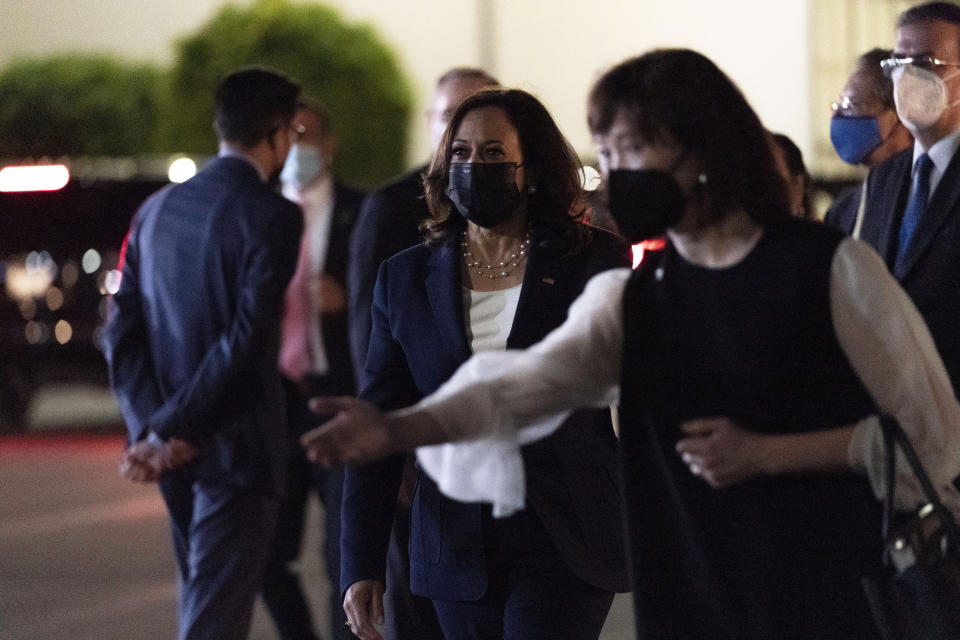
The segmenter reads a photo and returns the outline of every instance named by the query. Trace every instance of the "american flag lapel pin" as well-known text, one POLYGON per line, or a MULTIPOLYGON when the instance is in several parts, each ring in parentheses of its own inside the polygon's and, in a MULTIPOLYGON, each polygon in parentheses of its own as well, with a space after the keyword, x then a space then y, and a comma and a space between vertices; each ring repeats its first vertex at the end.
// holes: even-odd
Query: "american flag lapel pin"
POLYGON ((541 281, 547 284, 551 285, 555 285, 555 281, 553 278, 549 277, 543 277, 541 281))

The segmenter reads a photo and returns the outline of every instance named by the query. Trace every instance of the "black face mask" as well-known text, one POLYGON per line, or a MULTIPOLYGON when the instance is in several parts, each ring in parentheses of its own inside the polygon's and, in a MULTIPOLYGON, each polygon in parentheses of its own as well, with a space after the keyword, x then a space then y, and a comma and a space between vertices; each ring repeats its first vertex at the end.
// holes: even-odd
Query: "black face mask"
POLYGON ((523 201, 523 196, 516 184, 516 174, 519 164, 511 162, 500 163, 452 163, 449 169, 449 182, 445 192, 460 213, 468 220, 479 226, 487 228, 493 227, 509 219, 516 211, 523 201))
POLYGON ((672 174, 665 171, 650 169, 636 170, 620 169, 609 171, 607 185, 609 211, 616 223, 621 234, 630 242, 635 244, 647 239, 662 236, 668 228, 678 223, 684 212, 686 200, 672 174))

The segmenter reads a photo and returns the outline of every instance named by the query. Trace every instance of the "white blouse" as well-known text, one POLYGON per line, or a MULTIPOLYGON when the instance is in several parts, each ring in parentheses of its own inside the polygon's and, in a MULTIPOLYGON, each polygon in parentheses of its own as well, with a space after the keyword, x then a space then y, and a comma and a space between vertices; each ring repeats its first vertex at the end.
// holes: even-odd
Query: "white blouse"
MULTIPOLYGON (((493 502, 494 514, 502 517, 525 507, 525 484, 519 446, 550 435, 575 407, 601 407, 617 403, 623 343, 622 298, 631 270, 615 269, 594 276, 570 308, 567 321, 530 349, 479 353, 463 364, 449 381, 410 410, 425 410, 448 430, 450 439, 463 441, 417 449, 419 463, 445 494, 457 500, 493 502)), ((831 312, 839 344, 881 412, 897 417, 946 503, 954 513, 960 513, 960 494, 950 482, 960 473, 960 409, 947 374, 927 328, 915 307, 887 270, 881 259, 866 243, 850 238, 843 240, 833 258, 830 285, 831 312)), ((878 498, 884 494, 884 440, 875 415, 857 424, 847 454, 853 467, 867 473, 878 498)), ((896 498, 899 507, 910 508, 925 501, 922 490, 899 455, 896 498)))
POLYGON ((507 289, 491 291, 479 291, 464 287, 463 293, 467 334, 473 353, 488 351, 503 351, 506 347, 507 341, 511 331, 521 291, 521 284, 507 289))

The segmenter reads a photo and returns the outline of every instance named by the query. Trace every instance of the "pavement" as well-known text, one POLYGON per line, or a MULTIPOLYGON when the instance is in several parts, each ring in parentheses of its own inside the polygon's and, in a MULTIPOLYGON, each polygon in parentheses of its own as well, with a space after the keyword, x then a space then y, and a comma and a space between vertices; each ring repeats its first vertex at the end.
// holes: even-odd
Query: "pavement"
MULTIPOLYGON (((94 385, 57 383, 44 386, 34 394, 28 413, 28 434, 0 437, 0 486, 5 487, 0 505, 0 638, 7 640, 73 640, 77 638, 158 640, 175 637, 175 576, 164 507, 154 487, 123 482, 116 475, 115 464, 123 443, 122 420, 108 389, 94 385)), ((317 500, 310 501, 300 570, 306 595, 315 612, 318 629, 324 629, 328 588, 319 551, 323 513, 317 500)), ((630 595, 618 594, 599 640, 629 640, 634 638, 630 595)), ((276 640, 277 634, 262 604, 257 602, 249 640, 276 640)))

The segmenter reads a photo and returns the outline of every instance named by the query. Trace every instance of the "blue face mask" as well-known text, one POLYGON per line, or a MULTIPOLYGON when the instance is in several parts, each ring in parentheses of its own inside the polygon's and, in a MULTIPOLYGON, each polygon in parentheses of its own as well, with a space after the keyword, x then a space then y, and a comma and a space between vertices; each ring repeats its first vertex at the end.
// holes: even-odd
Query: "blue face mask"
POLYGON ((876 117, 851 117, 833 116, 831 120, 831 140, 839 157, 847 163, 855 165, 862 163, 870 153, 884 142, 876 117))
POLYGON ((326 168, 325 159, 316 146, 294 143, 291 147, 280 175, 280 181, 285 184, 292 184, 296 189, 301 190, 312 183, 326 168))

